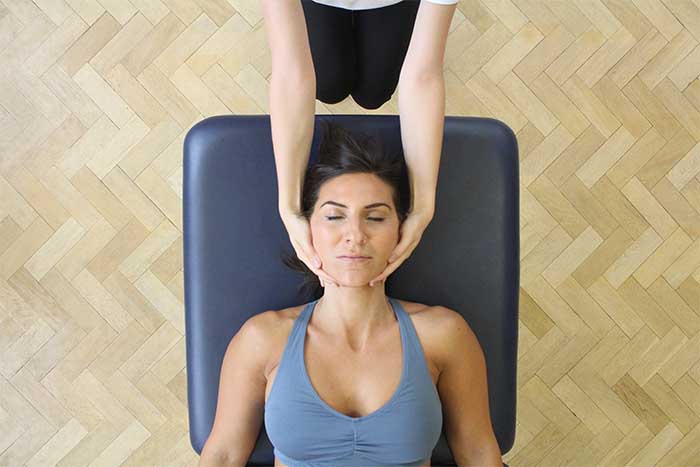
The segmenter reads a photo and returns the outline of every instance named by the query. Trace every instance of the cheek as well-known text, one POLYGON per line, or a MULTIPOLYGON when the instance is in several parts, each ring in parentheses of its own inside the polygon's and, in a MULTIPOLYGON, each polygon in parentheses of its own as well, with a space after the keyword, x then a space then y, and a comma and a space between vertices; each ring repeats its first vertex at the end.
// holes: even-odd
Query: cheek
MULTIPOLYGON (((312 221, 311 226, 311 235, 314 246, 319 252, 325 249, 333 249, 335 244, 342 240, 342 230, 333 226, 325 226, 318 221, 312 221)), ((393 250, 400 240, 399 227, 382 226, 383 229, 374 233, 373 238, 370 242, 374 244, 379 253, 385 250, 390 250, 385 254, 388 256, 393 250)))
POLYGON ((320 252, 328 248, 330 248, 333 241, 334 235, 332 230, 330 229, 318 226, 312 226, 311 234, 312 238, 312 242, 315 248, 320 252))
POLYGON ((387 230, 387 231, 377 237, 374 243, 376 251, 381 254, 386 256, 387 258, 393 251, 399 240, 399 236, 398 232, 391 231, 387 230))
POLYGON ((388 240, 383 242, 381 246, 381 250, 384 255, 388 258, 398 243, 397 239, 398 238, 394 237, 388 240))

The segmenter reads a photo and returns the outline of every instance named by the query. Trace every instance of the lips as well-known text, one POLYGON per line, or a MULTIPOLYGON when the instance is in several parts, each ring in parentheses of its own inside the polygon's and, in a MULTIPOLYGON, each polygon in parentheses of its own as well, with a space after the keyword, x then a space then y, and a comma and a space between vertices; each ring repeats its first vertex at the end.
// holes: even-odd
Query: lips
POLYGON ((342 256, 337 258, 343 262, 351 264, 358 263, 363 263, 367 262, 371 258, 367 257, 352 257, 342 256))
POLYGON ((340 256, 337 258, 341 258, 358 259, 368 259, 371 257, 367 256, 360 256, 342 255, 344 256, 340 256))

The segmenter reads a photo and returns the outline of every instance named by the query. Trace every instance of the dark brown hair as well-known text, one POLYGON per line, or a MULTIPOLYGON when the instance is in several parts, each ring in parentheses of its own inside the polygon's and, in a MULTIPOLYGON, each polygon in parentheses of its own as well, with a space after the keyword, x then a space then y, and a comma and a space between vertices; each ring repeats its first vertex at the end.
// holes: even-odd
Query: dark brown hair
MULTIPOLYGON (((407 216, 410 208, 410 190, 406 165, 402 154, 387 154, 379 138, 360 133, 352 134, 339 124, 324 120, 320 120, 322 135, 317 162, 307 168, 304 178, 300 215, 309 220, 318 199, 322 185, 337 176, 354 173, 366 173, 375 175, 392 187, 393 191, 392 200, 401 226, 407 216)), ((318 278, 296 254, 293 248, 291 253, 283 253, 282 260, 285 266, 303 274, 304 278, 300 287, 307 298, 316 299, 321 298, 323 289, 318 278)))

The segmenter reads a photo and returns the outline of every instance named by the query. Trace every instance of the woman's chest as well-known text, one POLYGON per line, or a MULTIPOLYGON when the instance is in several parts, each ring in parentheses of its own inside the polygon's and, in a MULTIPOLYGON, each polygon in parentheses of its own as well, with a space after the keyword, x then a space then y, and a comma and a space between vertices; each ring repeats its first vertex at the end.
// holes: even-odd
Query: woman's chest
MULTIPOLYGON (((382 408, 392 397, 401 383, 403 367, 403 347, 399 325, 397 321, 395 328, 374 345, 361 353, 338 350, 338 345, 307 330, 303 347, 303 362, 309 382, 320 399, 333 410, 351 417, 364 417, 382 408)), ((433 308, 419 303, 400 301, 415 329, 430 375, 433 385, 437 385, 441 369, 437 354, 439 334, 439 325, 437 316, 429 311, 433 308)), ((273 339, 266 377, 265 401, 267 401, 277 376, 279 365, 299 310, 282 316, 282 321, 273 339)), ((275 467, 288 467, 275 457, 275 467)), ((430 467, 430 459, 421 467, 430 467)), ((297 359, 301 356, 297 354, 291 354, 297 359)))
MULTIPOLYGON (((307 330, 303 351, 306 373, 313 387, 320 398, 335 410, 351 417, 363 417, 373 412, 390 400, 401 380, 403 361, 403 349, 398 321, 393 331, 376 344, 361 353, 355 353, 341 350, 332 342, 316 336, 307 330)), ((417 334, 433 384, 437 385, 440 372, 440 367, 436 353, 434 323, 427 322, 430 318, 428 307, 419 303, 402 302, 417 334)), ((267 401, 275 380, 282 355, 293 326, 294 316, 281 327, 274 339, 266 379, 265 401, 267 401)))

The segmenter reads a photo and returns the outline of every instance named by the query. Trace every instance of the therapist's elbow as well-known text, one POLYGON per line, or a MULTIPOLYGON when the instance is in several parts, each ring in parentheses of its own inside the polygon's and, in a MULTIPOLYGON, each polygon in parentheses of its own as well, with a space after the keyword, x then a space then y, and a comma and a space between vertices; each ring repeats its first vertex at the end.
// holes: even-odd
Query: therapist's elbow
POLYGON ((422 67, 424 68, 408 67, 404 66, 400 72, 399 78, 399 82, 412 83, 423 83, 438 80, 444 82, 444 72, 442 67, 434 66, 436 67, 422 67))

